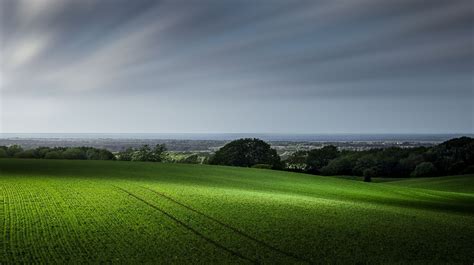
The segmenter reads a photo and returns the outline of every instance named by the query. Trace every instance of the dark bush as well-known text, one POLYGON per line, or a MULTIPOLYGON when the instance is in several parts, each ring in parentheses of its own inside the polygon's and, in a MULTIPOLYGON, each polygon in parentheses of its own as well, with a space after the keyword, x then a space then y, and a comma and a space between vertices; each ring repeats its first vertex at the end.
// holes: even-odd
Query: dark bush
POLYGON ((133 148, 127 148, 126 150, 122 151, 117 154, 117 159, 121 161, 131 161, 133 156, 134 151, 133 148))
POLYGON ((44 157, 46 159, 62 159, 63 157, 62 158, 62 153, 59 151, 51 151, 47 153, 46 153, 44 157))
POLYGON ((7 157, 7 153, 5 149, 0 148, 0 158, 4 158, 7 157))
POLYGON ((371 182, 372 178, 377 177, 378 171, 376 168, 367 168, 369 169, 365 169, 363 173, 364 181, 365 182, 371 182))
POLYGON ((33 159, 31 158, 36 158, 35 154, 33 150, 26 150, 19 152, 14 155, 15 158, 28 158, 33 159))
POLYGON ((429 162, 422 162, 424 163, 420 163, 411 174, 411 177, 429 177, 436 176, 437 174, 437 170, 433 163, 429 162))
POLYGON ((9 147, 8 147, 6 151, 7 152, 7 156, 9 157, 13 157, 18 153, 22 152, 23 150, 23 148, 21 146, 17 145, 13 145, 9 147))
POLYGON ((375 154, 367 154, 367 152, 364 152, 364 154, 358 158, 354 166, 353 171, 354 175, 359 176, 363 176, 366 169, 371 169, 375 167, 377 163, 377 160, 375 154))
POLYGON ((408 176, 415 169, 417 165, 423 162, 425 162, 422 154, 417 154, 413 153, 415 154, 410 154, 408 157, 400 159, 400 160, 398 164, 398 170, 402 176, 408 176))
POLYGON ((256 164, 252 166, 252 168, 265 169, 272 169, 272 165, 266 164, 256 164))
POLYGON ((472 165, 467 167, 463 170, 462 174, 474 174, 474 165, 472 165))
POLYGON ((69 148, 61 154, 64 159, 79 160, 83 160, 87 159, 87 157, 84 151, 79 148, 69 148))
POLYGON ((33 150, 34 153, 36 158, 45 158, 45 156, 47 153, 52 151, 54 149, 52 149, 48 147, 39 147, 33 150))
POLYGON ((324 147, 320 149, 314 149, 308 152, 307 159, 306 158, 307 169, 305 169, 309 172, 316 173, 320 173, 321 169, 325 166, 328 165, 331 160, 337 158, 339 155, 339 151, 338 153, 337 147, 330 145, 324 147))
POLYGON ((452 139, 436 146, 429 150, 426 154, 426 160, 433 163, 439 173, 443 175, 458 174, 462 173, 468 167, 474 165, 474 138, 464 137, 452 139))
POLYGON ((99 149, 91 148, 86 151, 86 156, 88 160, 114 160, 115 158, 115 157, 110 151, 103 149, 99 149))
POLYGON ((344 156, 336 158, 330 161, 328 165, 324 166, 321 170, 321 174, 326 175, 353 175, 353 174, 352 170, 354 166, 356 161, 353 157, 349 156, 344 156))

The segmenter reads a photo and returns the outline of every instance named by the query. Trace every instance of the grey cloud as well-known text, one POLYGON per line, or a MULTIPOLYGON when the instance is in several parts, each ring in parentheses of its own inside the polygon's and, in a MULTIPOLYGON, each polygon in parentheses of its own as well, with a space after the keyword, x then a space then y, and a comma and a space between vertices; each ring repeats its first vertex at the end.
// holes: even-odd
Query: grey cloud
POLYGON ((113 98, 168 98, 176 100, 186 98, 207 101, 233 99, 239 104, 244 104, 250 97, 261 97, 267 100, 340 100, 369 98, 389 101, 393 97, 404 99, 426 97, 433 101, 444 99, 454 104, 458 98, 473 98, 472 76, 474 64, 473 37, 473 10, 471 0, 407 0, 389 1, 367 0, 316 1, 184 0, 166 1, 144 0, 33 0, 1 0, 0 5, 0 23, 2 100, 25 97, 44 98, 57 101, 68 97, 113 98))

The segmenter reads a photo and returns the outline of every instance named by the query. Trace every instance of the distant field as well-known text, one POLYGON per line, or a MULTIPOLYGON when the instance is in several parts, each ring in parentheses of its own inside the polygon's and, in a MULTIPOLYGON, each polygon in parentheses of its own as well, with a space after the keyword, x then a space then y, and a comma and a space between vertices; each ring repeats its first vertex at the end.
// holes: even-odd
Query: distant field
POLYGON ((258 263, 277 264, 304 263, 439 264, 472 264, 474 260, 474 175, 466 176, 367 183, 352 180, 267 170, 198 165, 105 161, 81 161, 0 159, 0 226, 2 233, 0 245, 0 263, 81 263, 88 262, 219 263, 258 263))

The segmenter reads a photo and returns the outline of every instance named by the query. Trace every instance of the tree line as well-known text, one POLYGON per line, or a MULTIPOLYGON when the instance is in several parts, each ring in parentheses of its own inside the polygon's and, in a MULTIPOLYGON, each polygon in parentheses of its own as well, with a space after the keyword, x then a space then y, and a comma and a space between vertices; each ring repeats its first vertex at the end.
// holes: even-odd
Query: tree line
POLYGON ((39 147, 37 148, 24 150, 21 146, 17 145, 13 145, 8 147, 4 146, 0 146, 0 158, 20 158, 43 159, 60 159, 83 160, 114 160, 115 158, 114 154, 109 151, 105 149, 101 149, 90 147, 39 147))
POLYGON ((134 161, 138 161, 161 162, 165 155, 166 147, 163 145, 157 145, 152 148, 147 145, 142 146, 138 148, 130 148, 116 154, 114 154, 108 150, 104 149, 89 147, 39 147, 37 148, 24 150, 20 145, 13 145, 11 146, 0 146, 0 158, 19 158, 42 159, 58 159, 81 160, 111 160, 134 161))
POLYGON ((339 150, 334 146, 330 145, 307 151, 297 151, 284 160, 281 159, 276 150, 263 140, 252 138, 239 139, 226 144, 210 157, 202 160, 198 155, 191 155, 178 161, 170 157, 164 144, 159 144, 153 147, 146 145, 136 148, 129 148, 115 154, 107 150, 90 147, 41 147, 25 150, 21 146, 13 145, 8 147, 0 145, 0 157, 50 159, 108 160, 161 162, 204 163, 219 165, 261 168, 294 171, 322 175, 340 175, 363 176, 367 182, 373 177, 426 177, 474 173, 474 138, 462 137, 449 140, 433 147, 400 148, 396 147, 358 151, 339 150))
POLYGON ((374 149, 363 151, 340 151, 334 146, 330 145, 307 151, 297 151, 282 162, 275 151, 270 145, 259 139, 242 139, 231 142, 216 152, 210 160, 210 164, 278 169, 322 175, 340 175, 363 176, 366 181, 370 181, 372 177, 426 177, 474 173, 474 138, 463 137, 450 140, 430 148, 425 147, 407 148, 392 147, 383 149, 374 149))
POLYGON ((300 151, 293 154, 285 161, 288 170, 292 170, 324 175, 343 175, 362 176, 369 180, 373 177, 425 177, 450 175, 474 173, 474 138, 462 137, 449 140, 431 148, 424 147, 410 148, 403 148, 393 147, 382 149, 373 149, 365 151, 339 151, 335 146, 326 146, 320 149, 316 149, 308 151, 300 151))

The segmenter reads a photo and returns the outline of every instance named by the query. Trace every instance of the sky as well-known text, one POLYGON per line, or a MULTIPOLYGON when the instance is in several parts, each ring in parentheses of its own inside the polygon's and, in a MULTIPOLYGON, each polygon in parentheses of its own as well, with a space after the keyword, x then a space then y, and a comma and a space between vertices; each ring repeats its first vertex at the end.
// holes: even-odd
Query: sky
POLYGON ((169 0, 0 0, 0 132, 9 133, 294 133, 474 133, 474 50, 473 45, 474 5, 471 0, 334 0, 289 1, 285 0, 169 0))

